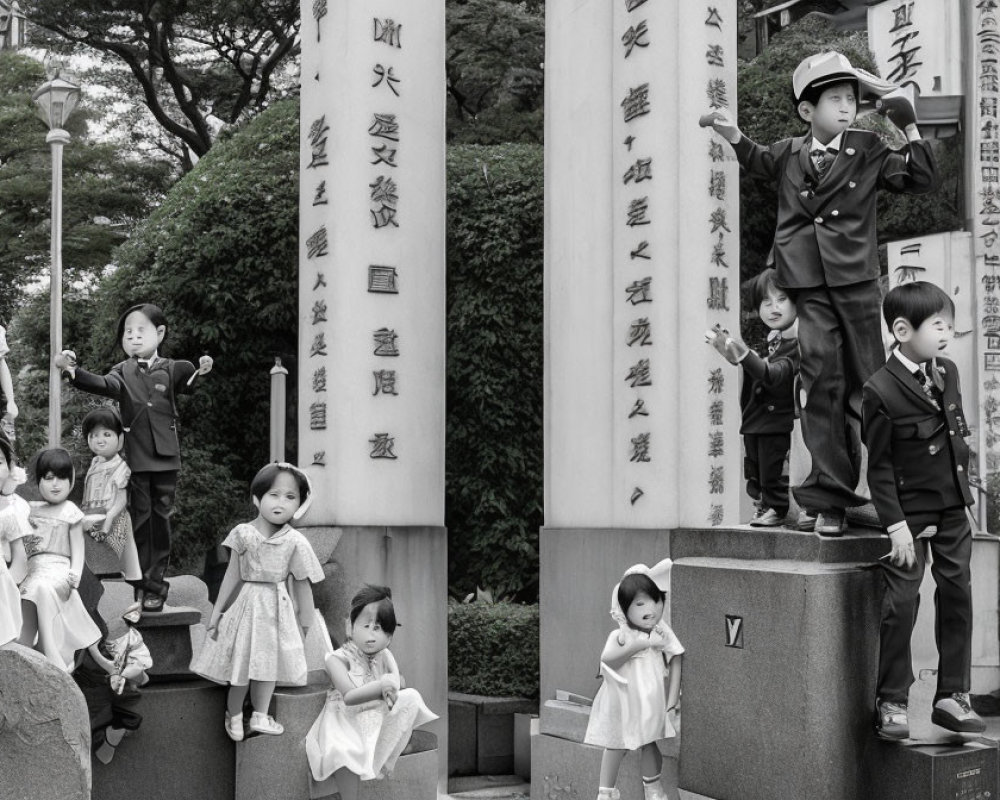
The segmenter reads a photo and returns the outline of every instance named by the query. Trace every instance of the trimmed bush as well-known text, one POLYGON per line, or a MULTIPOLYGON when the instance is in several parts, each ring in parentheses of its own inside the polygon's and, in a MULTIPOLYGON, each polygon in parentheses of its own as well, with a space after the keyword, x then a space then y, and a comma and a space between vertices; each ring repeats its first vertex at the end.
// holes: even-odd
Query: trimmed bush
POLYGON ((539 697, 539 608, 537 604, 523 605, 508 603, 491 604, 479 603, 463 604, 453 603, 449 605, 448 622, 449 662, 449 689, 457 692, 490 696, 515 696, 533 699, 539 697))

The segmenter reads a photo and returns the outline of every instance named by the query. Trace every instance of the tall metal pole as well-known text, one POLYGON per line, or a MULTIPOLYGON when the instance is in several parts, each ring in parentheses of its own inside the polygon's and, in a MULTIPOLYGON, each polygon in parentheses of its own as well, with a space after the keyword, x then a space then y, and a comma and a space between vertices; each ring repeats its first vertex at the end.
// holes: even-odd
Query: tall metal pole
POLYGON ((50 317, 50 351, 48 446, 57 447, 61 442, 61 373, 54 363, 54 357, 62 351, 62 147, 70 141, 70 133, 58 127, 48 133, 46 140, 51 145, 52 163, 51 226, 50 317))

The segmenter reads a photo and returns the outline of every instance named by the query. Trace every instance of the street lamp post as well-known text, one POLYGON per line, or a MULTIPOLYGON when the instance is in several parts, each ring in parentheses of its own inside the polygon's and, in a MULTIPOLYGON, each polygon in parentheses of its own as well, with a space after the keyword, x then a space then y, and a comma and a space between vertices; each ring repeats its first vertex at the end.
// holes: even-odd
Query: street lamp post
POLYGON ((48 442, 50 447, 60 446, 61 437, 61 381, 60 370, 54 365, 54 358, 62 349, 62 149, 70 140, 70 135, 63 127, 77 104, 80 92, 79 86, 56 75, 31 95, 38 107, 39 116, 50 127, 46 140, 50 144, 52 157, 50 309, 50 356, 48 442))

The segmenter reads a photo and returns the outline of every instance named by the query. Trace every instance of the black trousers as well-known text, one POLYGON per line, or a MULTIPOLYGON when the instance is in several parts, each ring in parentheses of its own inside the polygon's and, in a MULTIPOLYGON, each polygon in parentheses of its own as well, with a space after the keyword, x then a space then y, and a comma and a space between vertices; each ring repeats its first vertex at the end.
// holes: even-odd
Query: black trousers
POLYGON ((798 289, 793 291, 799 323, 798 336, 801 357, 800 376, 803 395, 801 418, 803 438, 812 462, 811 472, 803 482, 792 490, 799 505, 812 512, 842 509, 865 504, 867 499, 856 494, 861 465, 861 390, 868 378, 886 362, 881 333, 881 306, 877 283, 873 280, 847 286, 798 289))
POLYGON ((929 524, 938 525, 938 533, 929 539, 915 540, 916 566, 909 571, 882 560, 885 589, 881 611, 879 665, 877 692, 879 698, 905 704, 914 679, 911 660, 911 639, 919 604, 919 588, 924 574, 928 550, 933 556, 931 572, 935 582, 935 638, 939 655, 937 693, 969 692, 971 667, 972 603, 970 564, 972 537, 965 507, 954 507, 935 514, 907 520, 914 537, 929 524))
POLYGON ((146 591, 166 597, 167 587, 164 577, 169 561, 171 538, 170 518, 173 513, 176 490, 177 471, 158 472, 132 472, 129 485, 129 506, 140 565, 143 573, 142 586, 146 591))
POLYGON ((763 507, 772 508, 780 515, 787 513, 789 506, 789 487, 788 474, 783 468, 790 449, 791 433, 777 434, 743 434, 745 452, 744 469, 748 496, 759 501, 763 507))

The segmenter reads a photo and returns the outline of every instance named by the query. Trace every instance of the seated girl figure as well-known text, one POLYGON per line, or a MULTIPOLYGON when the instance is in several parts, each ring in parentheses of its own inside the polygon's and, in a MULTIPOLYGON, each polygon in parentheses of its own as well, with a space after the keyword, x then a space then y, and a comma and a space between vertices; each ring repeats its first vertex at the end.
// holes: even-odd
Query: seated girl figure
POLYGON ((304 648, 305 633, 315 616, 310 584, 324 580, 322 568, 306 538, 288 524, 305 514, 312 496, 307 474, 289 463, 271 463, 260 470, 251 483, 251 494, 259 513, 252 522, 238 524, 222 543, 233 551, 208 626, 208 635, 200 652, 192 661, 191 670, 210 680, 229 685, 226 718, 226 734, 236 742, 245 737, 243 709, 248 691, 253 709, 249 724, 250 732, 281 735, 285 728, 267 713, 276 684, 305 686, 308 670, 304 648), (292 598, 286 588, 287 578, 292 577, 292 598))
POLYGON ((18 643, 41 651, 55 665, 67 671, 73 670, 75 651, 95 645, 101 638, 101 633, 90 617, 77 591, 84 563, 83 514, 68 498, 74 482, 74 469, 71 455, 61 447, 41 450, 35 460, 35 476, 42 501, 31 501, 29 521, 31 533, 23 538, 27 559, 27 574, 20 588, 23 623, 18 643))
POLYGON ((601 674, 604 680, 593 702, 584 743, 605 747, 601 762, 598 800, 617 800, 620 796, 616 784, 621 763, 628 751, 641 749, 640 764, 645 800, 667 800, 661 781, 662 757, 656 741, 677 735, 667 713, 677 707, 680 692, 681 660, 684 649, 671 629, 662 619, 672 561, 665 559, 651 569, 642 564, 629 568, 613 590, 611 614, 619 627, 609 635, 601 656, 601 674))
MULTIPOLYGON (((106 405, 88 412, 82 423, 82 432, 94 457, 86 475, 82 503, 85 516, 83 522, 84 531, 96 541, 105 543, 118 557, 125 581, 137 588, 142 588, 142 575, 130 518, 127 509, 127 492, 131 471, 120 454, 124 441, 124 431, 117 411, 106 405)), ((141 609, 141 604, 137 601, 125 611, 126 617, 134 621, 141 609)))
POLYGON ((401 688, 401 678, 394 658, 388 648, 397 625, 391 593, 387 587, 365 586, 351 601, 349 635, 346 643, 327 657, 326 668, 333 684, 325 706, 307 735, 306 750, 313 780, 322 781, 334 776, 342 800, 357 800, 360 781, 377 780, 389 775, 414 728, 439 718, 425 706, 417 689, 401 688))
POLYGON ((14 493, 16 486, 24 481, 24 471, 14 463, 12 443, 0 434, 0 515, 0 541, 4 546, 4 551, 10 553, 9 571, 6 557, 0 557, 0 646, 17 640, 21 632, 22 620, 20 594, 17 583, 25 577, 27 556, 22 538, 32 532, 27 520, 29 511, 27 501, 14 493))

